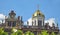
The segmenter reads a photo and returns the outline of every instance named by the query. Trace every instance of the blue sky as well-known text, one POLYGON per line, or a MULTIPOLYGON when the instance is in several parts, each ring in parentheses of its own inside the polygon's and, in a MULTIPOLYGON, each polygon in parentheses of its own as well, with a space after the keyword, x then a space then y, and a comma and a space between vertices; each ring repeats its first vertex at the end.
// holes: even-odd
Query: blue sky
POLYGON ((44 15, 45 15, 45 19, 54 18, 55 18, 59 25, 60 25, 60 21, 59 23, 60 19, 60 0, 0 0, 0 13, 3 13, 4 15, 8 15, 8 13, 12 10, 14 10, 17 15, 15 16, 23 16, 23 21, 25 21, 31 17, 32 17, 32 14, 37 10, 37 6, 39 3, 39 8, 44 15))

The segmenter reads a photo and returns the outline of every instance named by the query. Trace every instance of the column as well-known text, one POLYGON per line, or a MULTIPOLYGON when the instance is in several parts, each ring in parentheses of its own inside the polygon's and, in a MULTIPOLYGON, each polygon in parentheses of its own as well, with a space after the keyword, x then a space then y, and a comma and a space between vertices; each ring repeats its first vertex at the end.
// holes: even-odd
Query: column
POLYGON ((36 25, 36 19, 35 21, 35 27, 36 25))
POLYGON ((12 23, 11 21, 11 29, 12 27, 13 21, 12 23))
POLYGON ((33 20, 32 22, 32 29, 33 27, 33 20))
POLYGON ((6 22, 6 27, 8 27, 8 22, 6 22))

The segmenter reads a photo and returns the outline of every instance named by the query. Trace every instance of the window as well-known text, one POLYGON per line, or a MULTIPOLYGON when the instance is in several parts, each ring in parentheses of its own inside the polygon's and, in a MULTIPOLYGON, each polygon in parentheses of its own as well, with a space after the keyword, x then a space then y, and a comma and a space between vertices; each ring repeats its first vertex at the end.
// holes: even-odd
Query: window
POLYGON ((8 26, 11 26, 11 22, 9 20, 8 22, 8 26))
POLYGON ((16 21, 12 22, 12 26, 15 27, 16 26, 16 22, 14 22, 16 21))
POLYGON ((42 26, 42 20, 38 20, 38 25, 39 27, 42 26))
POLYGON ((35 27, 36 25, 36 19, 35 21, 35 27))
POLYGON ((8 21, 8 26, 14 26, 12 27, 16 26, 16 22, 15 21, 11 22, 13 21, 8 21))

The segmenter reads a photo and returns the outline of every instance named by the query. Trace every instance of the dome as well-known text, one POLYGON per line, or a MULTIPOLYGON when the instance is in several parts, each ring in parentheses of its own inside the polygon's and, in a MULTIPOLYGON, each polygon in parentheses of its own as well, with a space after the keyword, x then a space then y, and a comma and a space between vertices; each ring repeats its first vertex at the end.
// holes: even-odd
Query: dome
POLYGON ((14 11, 12 9, 11 12, 10 11, 9 15, 16 15, 14 11))
POLYGON ((40 11, 41 10, 37 10, 33 15, 33 17, 38 16, 44 17, 44 13, 43 15, 40 11))

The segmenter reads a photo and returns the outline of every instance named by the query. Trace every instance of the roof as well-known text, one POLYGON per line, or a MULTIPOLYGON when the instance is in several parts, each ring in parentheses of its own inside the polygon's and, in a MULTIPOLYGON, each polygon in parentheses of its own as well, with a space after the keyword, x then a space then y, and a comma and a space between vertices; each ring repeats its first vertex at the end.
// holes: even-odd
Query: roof
POLYGON ((44 17, 44 13, 43 15, 40 10, 37 10, 33 15, 33 17, 38 16, 44 17))

